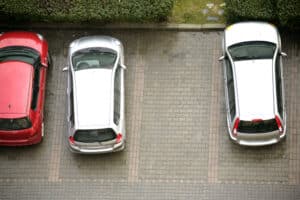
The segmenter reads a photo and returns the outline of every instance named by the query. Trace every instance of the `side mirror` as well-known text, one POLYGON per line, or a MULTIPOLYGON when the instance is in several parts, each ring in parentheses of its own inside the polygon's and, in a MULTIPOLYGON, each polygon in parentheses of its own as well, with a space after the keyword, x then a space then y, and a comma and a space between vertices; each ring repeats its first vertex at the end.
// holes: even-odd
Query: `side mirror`
POLYGON ((128 68, 124 65, 121 65, 121 67, 125 70, 128 68))
POLYGON ((64 72, 69 70, 68 66, 64 67, 62 71, 64 72))
POLYGON ((284 52, 280 52, 280 55, 284 57, 287 57, 287 54, 284 52))
POLYGON ((223 56, 219 57, 218 61, 221 61, 225 59, 225 58, 224 54, 223 56))

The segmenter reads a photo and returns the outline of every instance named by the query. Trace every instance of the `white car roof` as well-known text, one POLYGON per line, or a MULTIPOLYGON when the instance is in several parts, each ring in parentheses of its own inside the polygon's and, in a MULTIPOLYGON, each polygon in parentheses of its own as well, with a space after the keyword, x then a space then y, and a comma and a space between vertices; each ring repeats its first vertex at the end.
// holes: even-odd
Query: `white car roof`
POLYGON ((264 41, 271 42, 275 44, 278 44, 278 32, 276 28, 276 27, 271 24, 263 22, 241 22, 228 26, 225 30, 225 43, 226 47, 242 42, 255 41, 264 41))
MULTIPOLYGON (((113 75, 115 66, 110 69, 89 69, 73 71, 74 102, 75 126, 76 129, 90 129, 111 127, 113 114, 113 75)), ((90 36, 82 37, 73 41, 70 45, 69 50, 69 59, 71 59, 73 54, 77 51, 83 49, 96 47, 112 49, 117 52, 117 61, 123 48, 123 47, 121 42, 117 39, 109 36, 103 36, 90 36)))
POLYGON ((87 129, 96 128, 109 127, 112 117, 113 101, 113 69, 86 69, 84 70, 79 70, 74 72, 74 102, 75 122, 76 128, 81 129, 87 129))
POLYGON ((254 119, 269 119, 274 118, 275 114, 274 107, 274 98, 273 94, 274 90, 273 81, 273 72, 272 59, 260 59, 256 60, 235 61, 234 63, 236 76, 237 91, 238 101, 240 120, 250 121, 254 119))

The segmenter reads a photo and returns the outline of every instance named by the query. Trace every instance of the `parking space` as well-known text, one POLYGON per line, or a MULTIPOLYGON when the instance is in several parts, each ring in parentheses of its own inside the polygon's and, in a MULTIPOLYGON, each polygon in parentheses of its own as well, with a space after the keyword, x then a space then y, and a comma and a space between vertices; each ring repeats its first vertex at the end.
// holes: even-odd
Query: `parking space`
POLYGON ((47 38, 53 59, 53 66, 48 70, 45 116, 45 139, 41 144, 29 147, 14 148, 0 147, 0 199, 86 199, 167 199, 300 199, 300 111, 300 86, 298 82, 300 73, 300 38, 295 34, 283 34, 283 49, 288 53, 288 58, 284 60, 284 68, 288 121, 287 139, 273 146, 256 148, 246 148, 233 144, 228 137, 226 123, 224 91, 221 66, 217 59, 221 54, 221 42, 222 32, 188 32, 144 30, 33 30, 41 33, 47 38), (69 43, 78 37, 96 34, 111 35, 120 39, 125 46, 126 80, 126 119, 127 135, 126 148, 123 152, 92 156, 72 154, 66 147, 66 75, 62 70, 66 63, 67 49, 69 43))

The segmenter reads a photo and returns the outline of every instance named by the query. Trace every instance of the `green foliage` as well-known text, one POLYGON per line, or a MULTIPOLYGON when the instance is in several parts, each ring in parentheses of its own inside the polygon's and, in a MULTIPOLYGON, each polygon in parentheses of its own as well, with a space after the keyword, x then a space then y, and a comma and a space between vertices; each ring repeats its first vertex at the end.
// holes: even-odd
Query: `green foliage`
POLYGON ((52 21, 75 22, 109 22, 118 21, 141 22, 151 21, 156 22, 166 20, 172 9, 174 0, 2 0, 0 3, 0 16, 1 16, 7 19, 19 20, 42 21, 52 21))
POLYGON ((226 17, 229 22, 234 22, 248 20, 258 20, 271 21, 275 21, 277 17, 276 3, 275 5, 273 2, 277 0, 225 0, 226 6, 226 17))
POLYGON ((292 28, 295 28, 300 29, 300 1, 298 0, 288 0, 290 1, 282 0, 278 0, 277 6, 278 8, 278 16, 280 21, 282 25, 292 28))
POLYGON ((290 1, 282 0, 225 0, 226 6, 226 15, 227 21, 231 23, 240 21, 249 20, 259 20, 272 22, 282 26, 296 29, 300 29, 300 0, 288 0, 290 1))

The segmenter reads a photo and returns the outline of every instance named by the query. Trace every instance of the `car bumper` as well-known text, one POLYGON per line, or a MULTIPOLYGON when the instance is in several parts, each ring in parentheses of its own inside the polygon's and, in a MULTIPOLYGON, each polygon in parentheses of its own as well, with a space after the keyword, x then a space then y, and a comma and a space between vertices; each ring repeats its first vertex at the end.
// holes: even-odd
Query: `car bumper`
POLYGON ((85 154, 98 154, 109 153, 113 152, 122 151, 125 147, 125 141, 123 141, 119 143, 112 146, 99 146, 98 148, 92 147, 94 148, 81 147, 74 145, 68 142, 70 151, 74 153, 85 154))
POLYGON ((1 139, 0 137, 0 146, 24 146, 36 144, 41 142, 42 138, 42 135, 40 134, 36 134, 31 137, 22 139, 1 139))
POLYGON ((237 138, 236 138, 231 135, 230 136, 233 141, 238 144, 244 146, 265 146, 274 144, 279 142, 284 138, 285 138, 286 133, 284 132, 283 134, 275 133, 275 134, 270 133, 264 134, 238 134, 237 138))

